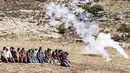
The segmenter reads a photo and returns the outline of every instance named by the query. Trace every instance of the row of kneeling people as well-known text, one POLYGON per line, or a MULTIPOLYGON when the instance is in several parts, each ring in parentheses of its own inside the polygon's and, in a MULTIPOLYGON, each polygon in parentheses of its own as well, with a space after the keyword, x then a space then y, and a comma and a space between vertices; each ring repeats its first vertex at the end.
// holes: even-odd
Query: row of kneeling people
POLYGON ((27 51, 26 52, 24 48, 19 49, 21 48, 17 48, 17 50, 16 52, 14 47, 6 48, 8 47, 3 47, 2 51, 1 52, 1 60, 4 62, 12 62, 27 63, 47 63, 60 64, 61 66, 70 67, 70 62, 67 57, 68 57, 69 54, 68 53, 63 51, 64 50, 58 50, 58 49, 51 51, 53 50, 49 48, 43 51, 41 46, 40 48, 39 46, 39 49, 30 49, 27 51))

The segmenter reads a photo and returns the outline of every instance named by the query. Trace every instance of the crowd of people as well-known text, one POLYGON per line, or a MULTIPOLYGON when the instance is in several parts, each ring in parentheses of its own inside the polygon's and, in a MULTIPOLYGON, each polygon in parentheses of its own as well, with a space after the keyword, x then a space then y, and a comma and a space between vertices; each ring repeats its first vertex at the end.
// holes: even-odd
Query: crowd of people
POLYGON ((41 46, 40 48, 39 46, 39 49, 30 49, 27 51, 26 52, 24 48, 19 49, 21 48, 17 48, 17 50, 16 52, 14 47, 6 48, 8 47, 3 47, 2 51, 1 52, 1 58, 2 62, 6 62, 6 63, 10 62, 15 63, 15 62, 22 63, 47 63, 56 64, 60 64, 62 66, 66 67, 70 67, 70 62, 67 57, 68 57, 69 54, 68 53, 63 51, 64 50, 59 50, 57 49, 53 50, 49 48, 43 51, 41 46))

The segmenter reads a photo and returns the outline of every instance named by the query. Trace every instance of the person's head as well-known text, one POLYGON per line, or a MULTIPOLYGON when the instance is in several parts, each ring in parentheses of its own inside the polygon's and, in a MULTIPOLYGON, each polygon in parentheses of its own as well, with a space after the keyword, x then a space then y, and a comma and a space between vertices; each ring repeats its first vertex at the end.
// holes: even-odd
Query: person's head
POLYGON ((6 47, 4 45, 3 50, 6 50, 6 47))
POLYGON ((24 47, 23 49, 22 47, 22 51, 25 51, 24 47))
POLYGON ((56 49, 55 51, 57 54, 58 50, 58 49, 56 49))
POLYGON ((26 51, 29 52, 31 50, 29 49, 26 51))
POLYGON ((36 52, 38 49, 35 49, 36 52))
POLYGON ((42 47, 39 47, 39 48, 38 52, 42 51, 42 47))
POLYGON ((30 52, 32 50, 30 49, 26 52, 30 52))
POLYGON ((53 50, 49 49, 49 53, 53 52, 51 51, 53 50))
POLYGON ((11 50, 9 51, 12 51, 12 47, 8 48, 11 50))
POLYGON ((42 47, 39 47, 39 50, 42 50, 42 47))
POLYGON ((63 51, 64 50, 59 50, 58 52, 60 55, 63 51))
POLYGON ((10 51, 8 50, 10 49, 6 48, 6 52, 10 51))
POLYGON ((67 52, 64 53, 68 56, 70 54, 67 52))
POLYGON ((47 52, 49 52, 50 48, 47 48, 47 52))
POLYGON ((63 52, 63 50, 60 51, 63 52))
POLYGON ((64 50, 60 50, 61 54, 63 51, 64 50))
POLYGON ((55 54, 55 51, 53 51, 52 54, 55 54))
POLYGON ((59 54, 61 50, 58 50, 58 52, 59 54))
POLYGON ((34 53, 34 51, 36 50, 32 49, 32 53, 34 53))
POLYGON ((14 48, 15 47, 10 47, 10 51, 11 49, 13 52, 14 48))
POLYGON ((20 48, 17 48, 17 51, 20 51, 20 48))

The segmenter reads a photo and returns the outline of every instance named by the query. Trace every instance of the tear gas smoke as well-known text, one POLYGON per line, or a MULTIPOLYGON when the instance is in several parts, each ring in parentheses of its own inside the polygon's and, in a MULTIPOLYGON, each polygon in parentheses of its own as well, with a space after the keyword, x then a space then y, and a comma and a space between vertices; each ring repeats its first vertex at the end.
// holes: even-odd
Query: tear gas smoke
MULTIPOLYGON (((89 13, 77 5, 78 4, 81 2, 79 0, 75 0, 69 5, 68 6, 68 7, 63 4, 57 4, 57 5, 53 3, 51 3, 48 5, 46 5, 47 10, 47 14, 50 18, 50 24, 54 26, 59 25, 64 25, 66 29, 67 28, 70 27, 74 27, 76 32, 77 32, 77 34, 81 37, 84 42, 88 44, 85 49, 82 53, 83 54, 102 54, 104 58, 105 57, 107 61, 110 61, 111 60, 109 56, 109 55, 105 49, 105 47, 111 47, 116 48, 117 52, 118 52, 126 58, 129 58, 127 54, 125 52, 121 46, 117 45, 119 44, 115 42, 115 41, 111 39, 111 35, 109 34, 107 34, 100 32, 96 39, 95 37, 98 33, 98 23, 97 25, 95 21, 93 21, 93 15, 90 13, 89 13)), ((88 2, 87 0, 86 2, 88 2)))

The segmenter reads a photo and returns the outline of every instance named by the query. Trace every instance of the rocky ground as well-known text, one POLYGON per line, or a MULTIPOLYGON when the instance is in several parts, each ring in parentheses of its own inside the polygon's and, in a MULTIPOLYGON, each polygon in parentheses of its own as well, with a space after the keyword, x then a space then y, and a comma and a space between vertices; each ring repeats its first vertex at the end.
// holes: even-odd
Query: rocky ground
MULTIPOLYGON (((1 40, 6 39, 13 39, 17 40, 21 39, 28 40, 41 40, 45 38, 58 38, 67 37, 71 35, 71 31, 70 33, 66 32, 65 35, 59 33, 65 30, 59 29, 59 26, 51 26, 49 23, 49 17, 45 14, 46 12, 44 5, 50 2, 51 2, 51 0, 47 0, 42 2, 42 0, 41 1, 37 0, 35 1, 31 0, 25 1, 27 0, 1 0, 0 3, 1 4, 0 9, 0 38, 1 40), (67 36, 66 34, 67 33, 67 36)), ((118 41, 123 42, 129 43, 130 32, 129 27, 130 29, 130 21, 129 23, 130 16, 129 16, 130 14, 128 10, 129 6, 125 7, 124 7, 122 11, 120 6, 125 6, 118 2, 109 0, 107 1, 99 1, 99 3, 97 3, 104 7, 104 11, 98 12, 97 16, 95 16, 95 21, 99 24, 100 30, 106 31, 110 31, 110 34, 111 32, 113 38, 118 41), (117 10, 114 9, 112 8, 118 7, 118 13, 117 10), (118 3, 118 6, 117 5, 118 3)), ((62 2, 66 2, 70 0, 65 0, 62 2)), ((54 0, 54 2, 59 2, 56 0, 54 0)), ((123 2, 122 2, 123 4, 125 3, 123 2)), ((126 4, 129 5, 129 3, 126 4)), ((126 0, 125 2, 127 2, 126 0)))
MULTIPOLYGON (((3 46, 8 46, 20 47, 20 48, 25 47, 27 51, 28 48, 33 48, 37 47, 42 46, 43 49, 49 48, 56 49, 61 49, 68 52, 69 54, 69 59, 71 62, 71 64, 72 66, 68 68, 62 67, 58 65, 50 64, 31 64, 13 63, 0 63, 0 73, 129 73, 130 71, 130 62, 129 58, 128 60, 124 58, 115 51, 117 50, 109 48, 106 50, 109 52, 111 59, 112 57, 112 62, 106 62, 105 59, 100 56, 94 56, 82 55, 80 54, 81 52, 84 48, 85 44, 83 43, 62 42, 54 41, 56 42, 50 41, 0 41, 0 48, 2 49, 3 46)), ((126 53, 127 52, 129 56, 130 54, 130 49, 125 49, 126 53)))

